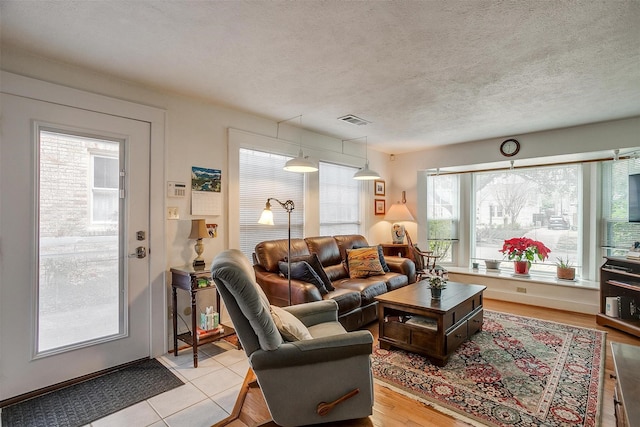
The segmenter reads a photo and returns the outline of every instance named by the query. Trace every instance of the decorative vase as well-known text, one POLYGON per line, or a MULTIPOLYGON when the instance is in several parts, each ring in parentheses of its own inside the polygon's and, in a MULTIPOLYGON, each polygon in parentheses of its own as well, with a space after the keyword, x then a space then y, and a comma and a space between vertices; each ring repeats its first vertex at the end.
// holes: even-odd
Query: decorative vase
POLYGON ((432 299, 436 300, 440 300, 441 298, 442 289, 440 288, 431 288, 431 293, 432 299))
POLYGON ((529 261, 514 261, 514 269, 516 274, 525 275, 529 274, 529 268, 530 266, 529 261))

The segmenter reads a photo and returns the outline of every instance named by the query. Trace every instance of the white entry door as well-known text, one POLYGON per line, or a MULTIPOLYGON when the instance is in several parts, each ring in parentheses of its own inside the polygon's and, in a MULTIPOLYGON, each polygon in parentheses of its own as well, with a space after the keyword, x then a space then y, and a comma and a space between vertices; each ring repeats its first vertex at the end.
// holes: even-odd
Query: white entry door
POLYGON ((150 352, 150 292, 148 244, 149 224, 149 191, 150 123, 2 93, 2 145, 0 153, 2 203, 0 207, 0 278, 0 401, 148 356, 150 352))

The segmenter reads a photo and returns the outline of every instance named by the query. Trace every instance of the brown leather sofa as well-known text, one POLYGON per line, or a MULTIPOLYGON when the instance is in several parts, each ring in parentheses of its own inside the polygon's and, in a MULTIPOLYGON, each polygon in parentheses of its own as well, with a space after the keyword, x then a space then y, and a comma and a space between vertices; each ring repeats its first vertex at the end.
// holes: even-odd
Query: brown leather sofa
MULTIPOLYGON (((291 295, 292 305, 333 298, 338 304, 338 317, 344 328, 350 332, 377 319, 377 303, 374 298, 384 293, 407 285, 416 281, 415 265, 410 259, 391 256, 383 257, 391 271, 381 275, 377 275, 364 278, 350 278, 346 265, 347 249, 370 246, 362 235, 340 235, 332 236, 309 237, 291 240, 291 260, 304 259, 315 252, 334 289, 323 295, 315 284, 295 279, 291 280, 291 295)), ((287 278, 280 273, 280 262, 286 261, 288 244, 287 239, 260 242, 256 247, 253 258, 257 283, 261 286, 272 305, 284 306, 288 304, 289 291, 287 278)))

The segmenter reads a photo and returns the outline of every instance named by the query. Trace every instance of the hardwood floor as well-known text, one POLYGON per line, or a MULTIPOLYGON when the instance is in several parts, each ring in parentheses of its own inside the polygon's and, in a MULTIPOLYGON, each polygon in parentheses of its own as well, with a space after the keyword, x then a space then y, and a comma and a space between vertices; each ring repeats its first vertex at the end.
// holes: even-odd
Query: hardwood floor
MULTIPOLYGON (((614 329, 598 326, 593 315, 588 315, 494 300, 484 299, 484 305, 485 309, 552 321, 576 326, 601 330, 607 332, 606 354, 604 380, 604 390, 602 410, 602 427, 615 427, 615 421, 613 405, 613 394, 614 382, 610 377, 614 370, 610 347, 610 342, 619 342, 640 346, 640 339, 614 329)), ((459 427, 469 427, 467 424, 440 413, 414 400, 376 384, 374 389, 375 397, 375 402, 372 415, 368 418, 331 424, 335 426, 348 427, 366 427, 379 426, 389 427, 402 426, 417 427, 424 426, 459 427)), ((269 418, 268 411, 258 389, 254 388, 250 390, 241 411, 240 420, 228 425, 236 427, 259 425, 269 418)), ((373 323, 368 327, 376 339, 378 335, 377 324, 373 323)))

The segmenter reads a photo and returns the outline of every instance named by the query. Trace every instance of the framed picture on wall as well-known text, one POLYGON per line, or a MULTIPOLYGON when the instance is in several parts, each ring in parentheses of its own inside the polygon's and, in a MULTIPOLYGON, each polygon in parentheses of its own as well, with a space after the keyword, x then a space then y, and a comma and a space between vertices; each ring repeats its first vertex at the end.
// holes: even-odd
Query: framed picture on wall
POLYGON ((374 183, 375 188, 374 193, 377 196, 385 196, 385 181, 383 180, 375 180, 374 183))
POLYGON ((383 199, 375 199, 374 202, 374 209, 375 215, 383 215, 386 213, 385 200, 383 199))

